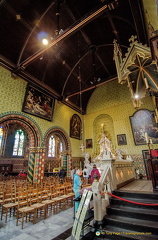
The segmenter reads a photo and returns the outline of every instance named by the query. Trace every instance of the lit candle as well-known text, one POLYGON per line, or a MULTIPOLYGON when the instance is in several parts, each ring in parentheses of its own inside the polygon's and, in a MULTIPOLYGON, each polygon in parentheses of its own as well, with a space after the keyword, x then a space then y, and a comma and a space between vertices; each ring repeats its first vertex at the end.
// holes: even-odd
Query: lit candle
POLYGON ((148 88, 149 90, 149 87, 148 82, 146 78, 144 78, 144 82, 147 90, 148 88))
POLYGON ((148 142, 148 135, 145 131, 145 137, 147 144, 148 142))

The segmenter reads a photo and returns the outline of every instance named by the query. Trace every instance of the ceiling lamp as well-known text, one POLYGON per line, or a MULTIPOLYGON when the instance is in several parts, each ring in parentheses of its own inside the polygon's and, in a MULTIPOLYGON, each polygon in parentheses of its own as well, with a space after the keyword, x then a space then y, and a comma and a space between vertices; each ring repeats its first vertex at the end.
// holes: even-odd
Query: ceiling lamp
POLYGON ((122 56, 122 52, 120 47, 116 40, 114 40, 114 57, 117 73, 118 78, 118 82, 121 84, 127 83, 127 85, 131 94, 132 103, 136 109, 140 107, 142 103, 141 100, 148 92, 152 92, 154 91, 158 92, 158 85, 157 83, 158 73, 156 70, 156 66, 153 62, 151 58, 151 53, 150 48, 145 45, 141 44, 143 43, 138 43, 137 38, 136 36, 131 36, 130 40, 129 38, 130 45, 124 57, 122 56), (138 95, 137 97, 136 99, 136 95, 138 95))
POLYGON ((96 49, 97 49, 95 45, 92 45, 92 47, 91 45, 89 49, 92 54, 92 58, 93 68, 93 80, 90 81, 91 85, 95 84, 101 81, 101 78, 100 77, 96 77, 96 49))
POLYGON ((48 39, 45 38, 43 39, 42 40, 43 45, 48 45, 48 39))
POLYGON ((82 113, 83 111, 82 107, 83 109, 82 102, 82 89, 81 74, 80 59, 80 49, 79 34, 78 36, 78 64, 79 62, 78 69, 78 74, 79 88, 79 92, 80 108, 80 112, 82 116, 81 123, 81 130, 82 142, 80 148, 82 152, 83 153, 85 149, 84 140, 84 121, 82 113))

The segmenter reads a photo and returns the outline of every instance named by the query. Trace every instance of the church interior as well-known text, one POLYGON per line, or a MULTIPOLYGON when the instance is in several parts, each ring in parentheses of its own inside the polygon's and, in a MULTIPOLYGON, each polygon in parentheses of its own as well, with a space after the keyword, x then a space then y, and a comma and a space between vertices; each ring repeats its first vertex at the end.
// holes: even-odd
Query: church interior
POLYGON ((0 76, 0 210, 1 217, 0 224, 0 238, 13 240, 24 239, 71 239, 139 239, 146 240, 158 238, 158 109, 158 1, 151 0, 46 0, 0 0, 1 13, 0 76), (101 174, 100 179, 95 179, 93 183, 88 180, 88 188, 82 175, 84 193, 76 217, 74 213, 74 198, 72 172, 74 168, 83 170, 86 165, 90 174, 95 163, 101 174), (93 216, 89 218, 88 224, 84 220, 91 204, 93 207, 93 216), (59 174, 62 168, 67 175, 62 179, 59 174), (125 209, 125 202, 121 203, 121 198, 129 201, 125 209), (87 230, 83 231, 82 220, 87 230), (133 203, 139 202, 134 210, 133 203), (26 203, 22 210, 22 202, 26 203), (68 231, 68 235, 64 235, 64 231, 68 231))

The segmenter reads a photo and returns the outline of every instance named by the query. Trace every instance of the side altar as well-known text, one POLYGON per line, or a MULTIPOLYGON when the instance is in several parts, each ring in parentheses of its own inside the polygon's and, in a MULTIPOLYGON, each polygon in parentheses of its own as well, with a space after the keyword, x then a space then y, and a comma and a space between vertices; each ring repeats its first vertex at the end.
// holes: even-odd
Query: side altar
POLYGON ((103 218, 106 214, 106 208, 109 204, 109 195, 106 194, 106 192, 113 193, 111 192, 135 180, 135 172, 133 162, 131 156, 126 154, 126 159, 123 158, 123 152, 120 148, 114 151, 111 148, 111 143, 109 139, 107 137, 104 132, 102 134, 99 142, 100 146, 100 151, 99 155, 94 158, 90 164, 89 159, 89 155, 85 153, 85 166, 90 169, 94 163, 100 171, 101 173, 101 176, 99 180, 95 179, 92 185, 93 196, 94 214, 94 219, 95 221, 100 223, 103 219, 103 218))

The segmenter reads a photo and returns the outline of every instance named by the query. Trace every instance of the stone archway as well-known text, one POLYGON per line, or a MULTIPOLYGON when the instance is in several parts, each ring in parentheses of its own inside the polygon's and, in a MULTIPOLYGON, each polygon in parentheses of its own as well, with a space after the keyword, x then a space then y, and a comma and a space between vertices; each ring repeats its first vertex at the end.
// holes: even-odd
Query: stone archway
MULTIPOLYGON (((29 149, 36 148, 41 145, 41 141, 42 137, 41 131, 39 127, 34 121, 27 117, 23 115, 15 113, 13 113, 9 114, 1 115, 0 121, 0 125, 5 128, 10 125, 18 125, 22 127, 26 132, 28 137, 29 145, 29 149)), ((32 182, 34 177, 35 157, 33 159, 33 155, 29 150, 28 163, 28 173, 27 175, 28 181, 32 182)), ((23 161, 16 160, 21 164, 26 165, 26 159, 22 159, 23 161)), ((13 159, 9 160, 13 162, 13 159)), ((15 158, 14 161, 15 163, 15 158)))
MULTIPOLYGON (((64 150, 61 155, 61 163, 64 167, 67 172, 67 176, 70 176, 71 169, 72 165, 71 152, 70 141, 68 136, 64 130, 60 128, 56 127, 53 127, 48 130, 45 135, 44 138, 43 143, 44 141, 44 147, 45 145, 48 150, 48 141, 49 137, 53 134, 55 134, 62 138, 64 142, 64 150)), ((57 167, 61 166, 56 162, 58 161, 54 161, 51 166, 51 170, 54 168, 52 167, 57 167)), ((46 157, 46 162, 49 162, 51 161, 48 161, 48 157, 46 157)), ((47 153, 47 150, 46 151, 47 153)))

